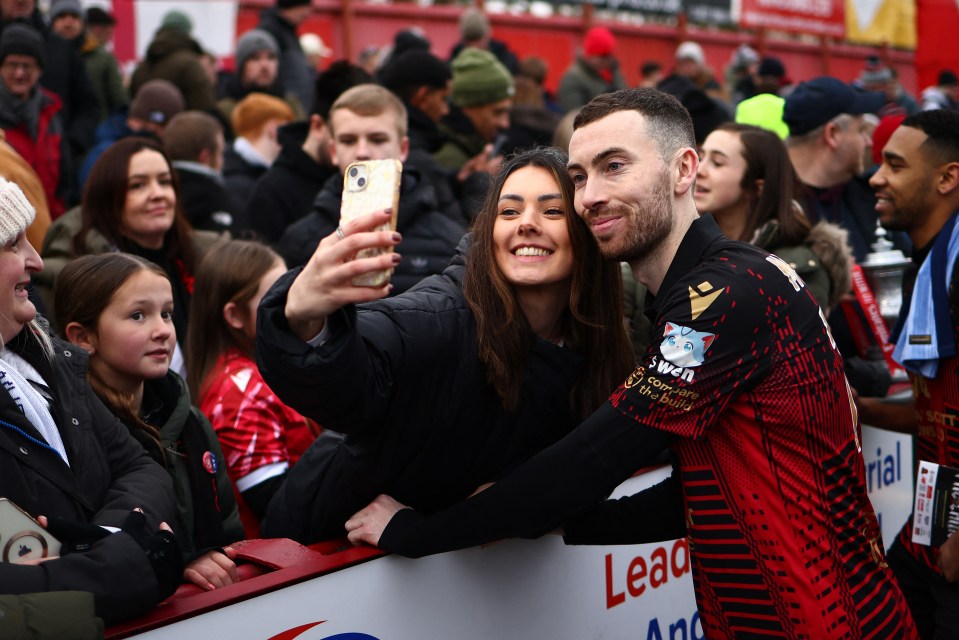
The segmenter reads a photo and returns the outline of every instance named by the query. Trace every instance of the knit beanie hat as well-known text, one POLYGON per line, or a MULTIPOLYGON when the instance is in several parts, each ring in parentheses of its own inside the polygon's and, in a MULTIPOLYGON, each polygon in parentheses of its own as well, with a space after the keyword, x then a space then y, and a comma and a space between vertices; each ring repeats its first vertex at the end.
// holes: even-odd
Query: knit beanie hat
POLYGON ((299 6, 307 5, 311 4, 311 0, 276 0, 276 7, 282 9, 291 8, 299 6))
POLYGON ((159 29, 172 29, 183 33, 187 35, 191 33, 193 25, 189 16, 181 11, 177 10, 171 10, 164 15, 159 29))
POLYGON ((32 27, 22 23, 12 23, 4 29, 0 38, 0 63, 10 54, 30 56, 36 59, 41 68, 45 66, 45 45, 42 37, 39 32, 32 27))
POLYGON ((29 202, 17 184, 0 177, 0 245, 6 245, 31 224, 35 216, 35 209, 29 202))
POLYGON ((51 22, 55 21, 60 16, 64 14, 71 14, 83 18, 84 14, 83 10, 78 0, 57 0, 52 3, 49 14, 51 22))
POLYGON ((487 51, 469 47, 461 51, 452 62, 452 80, 451 101, 458 107, 480 106, 497 102, 510 97, 514 94, 514 83, 510 72, 499 62, 495 56, 487 51))
POLYGON ((130 105, 128 116, 160 125, 164 125, 176 115, 184 110, 185 104, 180 90, 170 82, 162 79, 156 79, 144 83, 137 92, 130 105))
POLYGON ((583 47, 584 54, 588 57, 602 57, 612 55, 616 48, 616 40, 613 34, 608 28, 600 26, 590 28, 585 37, 583 47))
POLYGON ((753 125, 774 132, 783 140, 789 136, 789 128, 783 120, 783 115, 785 100, 778 96, 766 92, 740 102, 736 108, 735 119, 737 123, 753 125))
POLYGON ((873 131, 871 155, 874 163, 878 165, 882 163, 882 152, 894 132, 902 123, 906 116, 901 114, 884 116, 873 131))
POLYGON ((279 47, 274 37, 269 33, 263 30, 257 29, 252 29, 244 34, 237 43, 236 50, 236 71, 239 76, 242 72, 243 66, 247 60, 256 53, 260 51, 267 50, 271 51, 275 56, 279 57, 279 47))

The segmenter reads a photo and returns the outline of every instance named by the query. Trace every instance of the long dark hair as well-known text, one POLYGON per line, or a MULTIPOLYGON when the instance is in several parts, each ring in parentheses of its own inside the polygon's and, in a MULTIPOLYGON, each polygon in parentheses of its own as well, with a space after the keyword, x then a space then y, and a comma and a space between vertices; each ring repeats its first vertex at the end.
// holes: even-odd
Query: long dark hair
POLYGON ((529 166, 543 168, 552 174, 561 192, 574 259, 567 313, 562 321, 562 333, 565 346, 585 356, 587 365, 571 391, 570 408, 576 418, 584 418, 599 406, 632 369, 632 350, 624 326, 622 285, 619 264, 604 260, 588 227, 575 213, 573 203, 573 187, 567 173, 565 154, 555 149, 541 148, 524 152, 508 160, 491 185, 482 211, 473 224, 464 283, 464 293, 476 321, 479 355, 486 368, 487 380, 493 387, 507 410, 514 411, 520 401, 521 384, 534 334, 519 305, 514 288, 506 279, 496 263, 493 236, 499 197, 505 181, 514 171, 529 166))
MULTIPOLYGON (((75 322, 89 331, 97 332, 99 319, 104 310, 110 303, 115 293, 132 277, 138 273, 148 271, 168 280, 167 274, 156 264, 134 255, 122 253, 106 253, 83 256, 69 262, 63 269, 54 286, 54 310, 57 324, 64 339, 68 339, 66 335, 66 325, 75 322)), ((163 460, 161 440, 157 428, 143 421, 134 407, 134 396, 109 386, 99 375, 92 365, 87 370, 87 378, 90 385, 108 408, 127 425, 140 431, 146 441, 156 445, 159 455, 150 452, 155 459, 163 460)))
POLYGON ((283 259, 278 254, 264 244, 252 241, 231 240, 217 244, 205 255, 198 268, 191 305, 190 320, 186 344, 186 358, 188 369, 188 382, 192 398, 199 404, 202 400, 209 373, 219 357, 230 348, 235 348, 252 357, 253 347, 243 335, 227 323, 223 314, 224 306, 231 302, 241 306, 249 302, 257 292, 262 277, 283 259))
POLYGON ((769 220, 777 220, 780 242, 785 246, 793 246, 803 243, 812 226, 795 199, 799 180, 784 144, 775 133, 752 125, 726 122, 715 130, 736 134, 740 138, 746 166, 741 183, 747 202, 746 222, 742 236, 738 240, 750 242, 756 231, 769 220), (757 180, 763 180, 763 189, 758 189, 757 180))
POLYGON ((121 250, 131 250, 131 243, 121 232, 121 222, 126 203, 129 167, 132 156, 144 150, 150 150, 161 154, 170 170, 176 199, 173 225, 165 236, 164 247, 172 265, 181 259, 187 273, 193 273, 195 265, 195 255, 191 238, 193 230, 183 211, 178 178, 167 153, 159 143, 149 138, 137 136, 130 136, 117 141, 101 155, 93 166, 83 192, 81 211, 82 227, 74 238, 74 254, 79 255, 86 253, 85 240, 91 230, 96 230, 121 250))

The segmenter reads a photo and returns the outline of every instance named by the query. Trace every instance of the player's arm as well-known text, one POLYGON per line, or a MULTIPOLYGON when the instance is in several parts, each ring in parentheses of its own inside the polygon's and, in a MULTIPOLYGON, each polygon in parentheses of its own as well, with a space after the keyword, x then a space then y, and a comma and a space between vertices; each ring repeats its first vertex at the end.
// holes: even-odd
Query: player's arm
POLYGON ((670 436, 658 430, 636 422, 606 403, 567 437, 540 453, 489 488, 446 510, 427 517, 410 509, 404 509, 391 513, 373 505, 353 516, 347 523, 350 540, 376 545, 385 550, 412 557, 416 557, 468 547, 506 537, 535 537, 555 528, 568 518, 601 500, 617 485, 638 469, 649 464, 669 444, 670 436))

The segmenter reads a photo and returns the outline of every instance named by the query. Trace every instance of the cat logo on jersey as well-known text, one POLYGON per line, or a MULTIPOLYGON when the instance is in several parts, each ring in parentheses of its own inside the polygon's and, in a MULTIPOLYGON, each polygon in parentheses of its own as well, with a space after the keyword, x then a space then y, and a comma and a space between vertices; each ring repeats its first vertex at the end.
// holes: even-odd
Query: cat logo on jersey
POLYGON ((726 288, 715 289, 707 280, 694 287, 688 287, 689 296, 691 307, 691 319, 696 320, 719 296, 726 288))
POLYGON ((653 357, 653 365, 657 373, 665 374, 682 379, 688 382, 692 382, 694 374, 692 369, 699 366, 704 362, 705 354, 715 339, 715 334, 696 331, 690 328, 670 323, 666 323, 663 340, 660 345, 660 352, 664 358, 653 357))

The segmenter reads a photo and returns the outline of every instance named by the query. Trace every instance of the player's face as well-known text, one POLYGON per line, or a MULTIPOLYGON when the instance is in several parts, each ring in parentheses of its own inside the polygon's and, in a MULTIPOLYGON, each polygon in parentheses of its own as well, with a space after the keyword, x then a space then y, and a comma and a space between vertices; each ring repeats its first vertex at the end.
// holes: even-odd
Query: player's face
POLYGON ((656 141, 647 134, 645 118, 637 112, 632 110, 615 112, 574 131, 570 142, 569 173, 575 187, 575 209, 588 224, 605 258, 623 261, 631 261, 644 258, 668 236, 674 224, 673 205, 673 182, 668 166, 662 161, 656 141))
POLYGON ((911 234, 925 225, 933 208, 936 168, 927 161, 920 148, 927 138, 925 133, 916 128, 900 126, 892 135, 883 150, 883 162, 869 183, 876 190, 877 202, 875 208, 882 226, 888 229, 905 231, 911 234))

